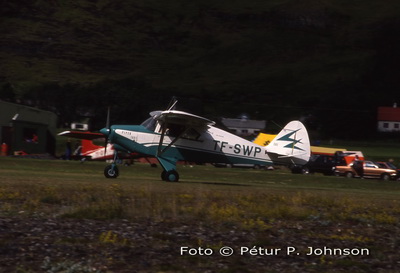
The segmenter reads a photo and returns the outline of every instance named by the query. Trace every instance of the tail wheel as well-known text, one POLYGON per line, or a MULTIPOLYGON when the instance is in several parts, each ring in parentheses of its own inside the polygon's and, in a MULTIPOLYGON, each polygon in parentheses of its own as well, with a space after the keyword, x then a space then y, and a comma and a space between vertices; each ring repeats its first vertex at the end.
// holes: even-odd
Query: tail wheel
POLYGON ((310 172, 308 168, 306 167, 302 167, 301 170, 301 174, 310 174, 310 172))
POLYGON ((161 175, 161 177, 163 181, 172 182, 178 182, 179 180, 179 176, 178 172, 174 170, 166 171, 164 170, 161 175))
POLYGON ((117 178, 119 174, 119 171, 117 166, 109 165, 104 169, 104 174, 106 178, 117 178))

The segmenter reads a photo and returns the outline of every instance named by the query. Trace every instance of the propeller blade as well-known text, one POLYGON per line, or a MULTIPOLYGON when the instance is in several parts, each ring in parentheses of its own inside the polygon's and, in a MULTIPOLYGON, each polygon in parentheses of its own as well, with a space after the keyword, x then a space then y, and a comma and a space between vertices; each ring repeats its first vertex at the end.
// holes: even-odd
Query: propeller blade
POLYGON ((109 129, 110 127, 110 106, 108 106, 107 113, 106 128, 109 129))
MULTIPOLYGON (((110 129, 110 106, 109 105, 107 111, 106 128, 109 133, 110 129)), ((108 138, 109 134, 107 134, 107 136, 105 138, 105 143, 104 156, 106 156, 108 142, 108 138)))
POLYGON ((104 152, 104 156, 106 156, 108 141, 108 137, 109 136, 105 137, 105 143, 104 152))

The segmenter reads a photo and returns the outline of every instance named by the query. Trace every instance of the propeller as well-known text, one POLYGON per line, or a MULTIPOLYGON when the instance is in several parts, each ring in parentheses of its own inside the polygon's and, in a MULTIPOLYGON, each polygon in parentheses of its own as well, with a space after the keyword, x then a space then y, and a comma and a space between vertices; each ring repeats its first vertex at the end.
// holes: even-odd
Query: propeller
POLYGON ((110 106, 108 106, 107 111, 106 128, 107 133, 105 139, 105 143, 104 156, 105 156, 107 151, 108 139, 110 131, 110 106))

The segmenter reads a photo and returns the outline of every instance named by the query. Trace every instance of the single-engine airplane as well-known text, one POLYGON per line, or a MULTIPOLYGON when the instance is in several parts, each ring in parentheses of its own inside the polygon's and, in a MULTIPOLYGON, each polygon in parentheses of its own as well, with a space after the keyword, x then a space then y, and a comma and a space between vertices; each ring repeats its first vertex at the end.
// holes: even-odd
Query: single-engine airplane
MULTIPOLYGON (((176 182, 180 179, 176 168, 176 163, 181 160, 202 163, 252 164, 269 165, 275 164, 288 165, 303 165, 308 162, 310 155, 310 145, 307 130, 300 121, 292 121, 288 123, 268 146, 264 147, 215 127, 215 122, 203 117, 177 110, 172 110, 178 101, 175 101, 167 111, 154 111, 150 113, 150 117, 140 125, 114 125, 110 126, 108 121, 107 126, 99 131, 106 136, 107 141, 113 144, 115 149, 128 151, 155 157, 163 168, 161 176, 163 181, 176 182)), ((116 156, 113 163, 105 168, 104 175, 108 178, 115 178, 120 174, 115 162, 116 156)))

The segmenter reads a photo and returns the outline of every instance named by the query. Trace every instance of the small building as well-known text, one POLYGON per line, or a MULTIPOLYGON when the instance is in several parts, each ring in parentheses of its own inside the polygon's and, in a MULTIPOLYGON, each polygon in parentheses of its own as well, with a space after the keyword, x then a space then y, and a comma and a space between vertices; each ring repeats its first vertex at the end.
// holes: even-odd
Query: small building
POLYGON ((396 103, 391 107, 378 107, 378 115, 377 119, 378 123, 378 131, 381 132, 400 132, 400 108, 398 108, 396 103))
POLYGON ((240 118, 222 118, 221 121, 224 125, 226 127, 233 133, 239 136, 246 137, 246 136, 257 135, 266 127, 266 121, 264 120, 252 120, 247 117, 247 116, 244 115, 240 118))
POLYGON ((13 154, 21 152, 29 154, 42 154, 47 153, 54 156, 55 152, 57 117, 54 113, 27 106, 1 101, 0 102, 0 144, 6 143, 8 147, 8 154, 13 154))
POLYGON ((84 118, 79 121, 74 121, 76 122, 71 123, 71 128, 72 130, 85 131, 89 131, 89 118, 84 118))

